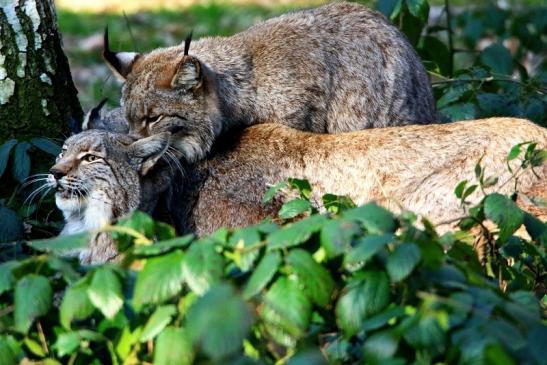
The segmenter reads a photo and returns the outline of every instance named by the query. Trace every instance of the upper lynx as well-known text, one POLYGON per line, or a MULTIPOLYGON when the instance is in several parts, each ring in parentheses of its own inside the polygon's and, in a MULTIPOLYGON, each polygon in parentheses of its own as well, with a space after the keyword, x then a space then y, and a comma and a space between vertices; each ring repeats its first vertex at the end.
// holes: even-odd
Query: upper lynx
POLYGON ((188 38, 184 45, 154 50, 145 54, 125 52, 114 53, 109 49, 107 31, 103 56, 116 75, 125 82, 121 101, 133 134, 144 136, 168 130, 174 132, 173 145, 180 150, 188 161, 200 160, 210 149, 218 135, 234 127, 267 122, 281 123, 294 128, 321 133, 333 133, 392 125, 433 122, 436 116, 430 83, 424 68, 415 52, 402 33, 381 14, 358 4, 341 2, 277 17, 258 24, 243 32, 227 38, 216 37, 202 39, 191 44, 188 38))

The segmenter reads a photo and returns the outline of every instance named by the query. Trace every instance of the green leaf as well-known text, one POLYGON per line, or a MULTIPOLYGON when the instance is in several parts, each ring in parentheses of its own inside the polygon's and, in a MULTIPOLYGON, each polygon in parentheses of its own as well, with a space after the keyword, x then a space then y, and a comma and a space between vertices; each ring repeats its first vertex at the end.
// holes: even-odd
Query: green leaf
POLYGON ((298 245, 308 240, 312 234, 320 230, 323 225, 328 219, 325 215, 313 215, 291 224, 286 225, 269 235, 267 239, 268 243, 268 249, 270 250, 278 248, 289 247, 298 245))
POLYGON ((23 183, 28 176, 29 176, 31 163, 30 158, 28 154, 28 150, 31 146, 28 142, 22 141, 15 146, 14 154, 13 167, 13 175, 15 179, 21 183, 23 183))
POLYGON ((16 212, 6 207, 0 206, 0 243, 7 242, 11 242, 19 240, 24 237, 24 231, 23 222, 16 212))
POLYGON ((289 178, 288 181, 289 185, 300 193, 301 197, 308 199, 312 196, 311 195, 312 188, 308 180, 304 179, 289 178))
POLYGON ((168 254, 147 259, 143 269, 138 273, 136 281, 133 299, 134 305, 138 308, 145 304, 152 303, 160 303, 172 297, 181 291, 184 280, 184 276, 182 268, 184 255, 181 251, 177 250, 168 254))
POLYGON ((360 227, 352 221, 347 219, 334 219, 326 222, 321 229, 320 236, 320 240, 321 246, 325 249, 328 259, 344 253, 351 246, 352 237, 361 231, 360 227))
POLYGON ((30 352, 37 356, 42 358, 46 356, 46 353, 40 344, 32 339, 28 337, 26 337, 23 342, 30 352))
POLYGON ((484 202, 484 211, 486 217, 496 223, 499 229, 499 241, 504 242, 524 223, 524 214, 522 210, 520 210, 514 202, 505 196, 500 194, 495 193, 487 196, 484 202))
POLYGON ((407 0, 406 2, 410 13, 414 16, 419 19, 423 22, 426 23, 428 19, 429 11, 429 5, 427 0, 407 0))
POLYGON ((299 279, 299 282, 303 284, 306 295, 319 306, 324 307, 331 301, 331 297, 335 286, 332 278, 328 270, 318 264, 308 252, 301 249, 292 249, 286 259, 287 263, 291 266, 299 279))
POLYGON ((215 250, 214 243, 196 241, 187 252, 183 262, 183 271, 185 280, 192 291, 199 295, 203 295, 210 287, 219 281, 222 276, 224 264, 221 255, 215 250))
POLYGON ((288 219, 293 218, 299 215, 310 211, 311 209, 310 201, 299 198, 287 202, 283 204, 278 214, 280 218, 284 219, 288 219))
POLYGON ((387 260, 386 268, 392 281, 397 282, 406 278, 417 265, 421 258, 420 250, 416 244, 412 243, 403 243, 395 248, 394 252, 390 254, 387 260))
POLYGON ((462 104, 458 103, 441 109, 438 111, 449 121, 456 121, 476 119, 477 115, 477 111, 475 105, 472 103, 464 103, 462 104))
POLYGON ((64 328, 70 329, 72 320, 81 320, 90 316, 93 312, 95 308, 89 298, 87 291, 89 286, 86 279, 67 289, 63 297, 60 308, 60 321, 64 328))
POLYGON ((0 365, 13 365, 21 363, 18 360, 23 357, 23 355, 21 347, 17 340, 13 336, 8 336, 0 335, 0 354, 3 356, 0 356, 0 365))
POLYGON ((378 10, 382 13, 388 18, 393 20, 394 19, 399 15, 402 7, 402 0, 378 0, 377 2, 377 6, 378 10))
POLYGON ((18 281, 15 290, 15 329, 20 332, 25 333, 27 332, 35 319, 48 313, 52 303, 52 289, 46 277, 34 274, 29 274, 18 281))
POLYGON ((123 306, 123 298, 120 280, 116 274, 111 269, 104 267, 102 267, 93 273, 92 281, 87 290, 88 295, 91 302, 95 307, 101 311, 106 318, 112 319, 123 306))
POLYGON ((12 289, 15 279, 12 273, 12 269, 19 265, 17 261, 9 261, 4 263, 0 264, 0 294, 12 289))
POLYGON ((521 144, 517 144, 512 147, 507 156, 507 161, 510 161, 515 159, 520 155, 521 151, 521 144))
POLYGON ((281 257, 278 251, 272 251, 271 252, 267 252, 253 272, 243 291, 243 297, 246 299, 250 299, 261 291, 270 281, 276 273, 278 268, 281 261, 281 257))
POLYGON ((379 363, 383 360, 387 360, 392 358, 395 354, 397 350, 398 344, 398 338, 390 331, 382 331, 374 334, 367 339, 364 344, 363 349, 364 355, 367 362, 374 363, 379 363))
POLYGON ((545 247, 547 247, 547 223, 545 223, 528 213, 525 213, 524 218, 524 224, 527 231, 531 238, 545 247))
POLYGON ((4 174, 7 164, 9 160, 9 156, 12 148, 17 144, 17 140, 15 139, 11 139, 3 143, 0 147, 0 178, 4 174))
POLYGON ((484 354, 485 358, 485 363, 500 365, 516 365, 512 358, 506 353, 501 345, 497 344, 491 344, 486 347, 484 354))
POLYGON ((156 365, 189 365, 193 364, 194 358, 194 352, 192 346, 191 340, 187 332, 181 328, 168 327, 160 333, 156 340, 154 351, 154 359, 153 363, 156 365))
POLYGON ((133 254, 141 256, 154 256, 166 253, 171 251, 176 248, 182 248, 186 247, 191 243, 194 238, 195 237, 191 234, 162 241, 155 242, 151 245, 136 245, 133 250, 133 254))
MULTIPOLYGON (((440 109, 444 108, 451 104, 460 100, 465 95, 473 90, 472 84, 468 83, 458 83, 444 90, 443 96, 438 99, 437 104, 437 108, 440 109)), ((437 40, 434 42, 439 42, 444 45, 444 44, 434 37, 426 37, 437 40)), ((423 47, 428 47, 430 50, 430 45, 426 43, 423 47)), ((442 62, 447 62, 443 60, 442 62)))
POLYGON ((462 198, 464 200, 468 197, 477 189, 478 185, 475 184, 470 186, 464 191, 462 198))
POLYGON ((371 258, 389 243, 393 242, 395 240, 395 236, 392 234, 385 234, 383 235, 367 235, 363 237, 358 240, 356 245, 345 255, 344 260, 344 264, 350 266, 359 264, 367 261, 371 258))
POLYGON ((362 327, 364 320, 378 313, 388 305, 390 300, 390 286, 388 277, 384 272, 378 271, 366 271, 352 281, 347 285, 338 301, 335 311, 338 325, 348 337, 357 333, 362 327))
POLYGON ((345 211, 342 215, 344 218, 357 220, 361 222, 364 227, 369 233, 376 234, 391 232, 395 230, 397 226, 393 214, 384 208, 374 203, 369 203, 362 206, 349 210, 345 211))
POLYGON ((177 311, 175 305, 166 305, 157 307, 153 314, 148 320, 140 336, 139 341, 141 342, 145 342, 152 339, 158 335, 171 321, 172 317, 176 314, 177 311))
POLYGON ((252 322, 251 314, 245 302, 235 294, 233 288, 225 284, 223 284, 212 288, 202 297, 197 300, 191 307, 187 317, 187 327, 189 332, 195 343, 200 345, 204 352, 210 357, 216 360, 223 358, 235 353, 242 347, 243 341, 249 332, 252 322))
POLYGON ((69 332, 65 333, 61 333, 58 337, 53 347, 56 350, 59 357, 74 353, 80 346, 81 336, 76 332, 69 332))
POLYGON ((59 155, 61 151, 61 147, 48 138, 42 137, 31 138, 30 143, 41 150, 53 156, 55 156, 59 155))
MULTIPOLYGON (((133 229, 141 233, 148 238, 153 238, 155 233, 155 223, 153 219, 147 214, 138 210, 136 210, 129 215, 131 216, 120 219, 117 224, 119 226, 128 227, 133 229)), ((126 234, 114 233, 114 239, 121 235, 125 235, 126 234)))
MULTIPOLYGON (((425 54, 425 58, 434 62, 439 68, 440 73, 443 75, 449 75, 451 70, 451 56, 447 46, 439 38, 431 36, 424 36, 422 39, 423 44, 420 50, 420 54, 425 54)), ((450 87, 437 102, 437 107, 442 108, 459 99, 470 89, 470 85, 457 84, 450 87)))
POLYGON ((256 249, 245 252, 242 250, 255 246, 261 242, 261 236, 257 226, 248 226, 234 231, 228 242, 229 246, 236 248, 237 254, 234 260, 237 266, 243 271, 248 271, 252 269, 255 261, 259 255, 259 250, 256 249))
POLYGON ((310 322, 312 306, 308 298, 302 291, 297 281, 289 279, 285 277, 280 277, 274 283, 264 298, 264 306, 262 312, 260 313, 267 331, 277 342, 286 346, 293 346, 296 340, 304 335, 310 322))
POLYGON ((511 75, 513 71, 513 58, 509 50, 499 43, 495 43, 484 49, 481 53, 480 58, 481 63, 488 67, 496 73, 507 75, 511 75))
POLYGON ((454 191, 454 193, 458 199, 461 199, 463 195, 464 190, 468 181, 469 180, 463 180, 459 182, 454 191))
POLYGON ((268 203, 273 200, 273 199, 278 192, 283 189, 287 188, 289 185, 286 181, 282 181, 282 182, 270 187, 266 192, 263 197, 262 201, 264 202, 262 203, 268 203))
POLYGON ((528 347, 532 356, 538 364, 544 364, 547 357, 547 348, 545 345, 545 341, 547 338, 547 330, 544 324, 537 325, 537 326, 528 332, 528 347))
POLYGON ((357 206, 349 196, 343 196, 331 194, 324 194, 322 197, 322 201, 324 206, 327 211, 336 214, 340 213, 342 211, 354 208, 357 206))
POLYGON ((35 240, 27 243, 27 244, 36 250, 40 251, 60 253, 64 251, 73 250, 79 249, 87 247, 90 237, 89 233, 77 233, 79 234, 65 235, 61 235, 53 238, 40 240, 35 240))
POLYGON ((499 179, 495 176, 491 176, 487 178, 486 178, 484 182, 483 183, 483 187, 485 188, 493 186, 497 184, 499 179))

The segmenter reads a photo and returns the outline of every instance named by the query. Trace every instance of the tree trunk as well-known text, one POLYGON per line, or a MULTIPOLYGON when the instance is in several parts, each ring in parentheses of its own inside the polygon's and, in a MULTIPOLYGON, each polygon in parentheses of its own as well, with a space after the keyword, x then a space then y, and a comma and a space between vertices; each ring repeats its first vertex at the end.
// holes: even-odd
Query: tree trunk
POLYGON ((67 59, 61 47, 61 38, 56 25, 56 16, 53 0, 0 0, 0 144, 11 137, 22 140, 37 136, 58 137, 67 133, 69 124, 82 119, 82 112, 71 76, 67 59))

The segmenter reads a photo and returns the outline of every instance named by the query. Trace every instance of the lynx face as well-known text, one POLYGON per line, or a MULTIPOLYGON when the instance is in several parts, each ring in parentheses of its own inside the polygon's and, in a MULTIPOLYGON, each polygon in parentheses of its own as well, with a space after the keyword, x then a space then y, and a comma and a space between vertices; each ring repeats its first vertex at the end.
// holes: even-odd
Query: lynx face
POLYGON ((146 174, 161 157, 168 147, 169 133, 164 133, 136 141, 130 136, 99 130, 88 130, 73 136, 66 140, 62 152, 57 158, 56 163, 50 170, 47 183, 56 190, 56 205, 62 210, 67 223, 62 233, 74 233, 84 230, 95 229, 137 208, 140 200, 140 177, 146 174))
POLYGON ((134 136, 145 137, 164 132, 173 132, 172 145, 186 156, 189 161, 199 160, 210 148, 213 140, 221 131, 220 122, 214 123, 218 118, 216 98, 209 81, 210 76, 206 76, 206 67, 196 58, 187 54, 190 40, 183 54, 181 48, 175 47, 144 54, 122 52, 115 54, 108 51, 108 35, 105 33, 105 48, 104 57, 116 76, 124 83, 121 102, 129 125, 129 133, 134 136))

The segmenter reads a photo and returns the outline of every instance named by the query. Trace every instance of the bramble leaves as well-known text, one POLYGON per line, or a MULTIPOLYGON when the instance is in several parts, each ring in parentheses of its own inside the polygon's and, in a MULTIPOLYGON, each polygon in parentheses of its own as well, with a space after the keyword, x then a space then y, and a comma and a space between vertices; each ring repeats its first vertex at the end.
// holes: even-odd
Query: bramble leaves
POLYGON ((380 312, 389 303, 390 295, 389 278, 384 272, 376 271, 367 271, 362 273, 350 282, 344 290, 336 306, 336 316, 338 325, 343 329, 346 335, 350 336, 356 334, 360 329, 365 319, 380 312))
POLYGON ((120 281, 118 277, 113 270, 106 268, 101 268, 94 272, 91 282, 87 290, 88 295, 91 302, 98 309, 102 312, 105 317, 111 319, 120 310, 123 305, 122 291, 120 281))
POLYGON ((14 312, 15 328, 18 332, 26 333, 34 321, 39 317, 47 314, 52 304, 52 289, 48 279, 44 276, 33 274, 29 274, 19 281, 15 288, 14 312))
POLYGON ((139 308, 144 304, 153 303, 160 303, 170 298, 178 293, 182 287, 184 279, 183 268, 182 269, 184 254, 180 251, 176 250, 168 254, 147 259, 143 269, 139 273, 135 285, 133 300, 136 307, 139 308))
POLYGON ((513 201, 500 194, 495 193, 486 197, 484 204, 484 209, 486 217, 496 223, 499 228, 499 240, 502 242, 506 241, 524 222, 524 214, 513 201))

